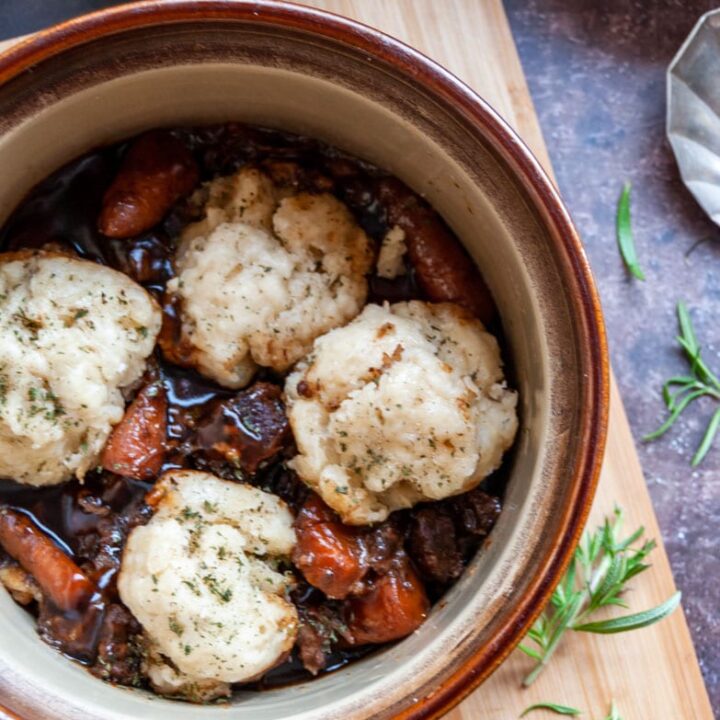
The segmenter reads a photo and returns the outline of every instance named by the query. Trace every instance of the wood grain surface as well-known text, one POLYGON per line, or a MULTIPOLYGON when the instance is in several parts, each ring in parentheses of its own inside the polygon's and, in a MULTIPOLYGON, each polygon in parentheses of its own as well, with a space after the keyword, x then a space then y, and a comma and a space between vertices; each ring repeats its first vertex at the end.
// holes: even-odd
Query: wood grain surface
MULTIPOLYGON (((599 636, 575 634, 567 640, 550 665, 530 689, 521 689, 521 680, 530 668, 530 660, 517 651, 486 683, 446 716, 446 720, 509 720, 517 717, 528 705, 545 700, 581 708, 585 719, 598 720, 606 716, 611 699, 615 700, 623 720, 710 720, 714 719, 683 613, 677 612, 662 623, 624 635, 599 636)), ((311 0, 304 3, 360 20, 412 45, 455 73, 488 101, 522 137, 551 175, 552 170, 501 0, 311 0)), ((653 568, 634 582, 628 600, 633 610, 641 610, 661 602, 674 592, 675 586, 621 400, 612 381, 610 427, 604 467, 591 521, 594 526, 617 504, 626 509, 628 529, 644 524, 648 535, 660 543, 651 557, 653 568)), ((529 717, 557 717, 540 710, 529 717)))

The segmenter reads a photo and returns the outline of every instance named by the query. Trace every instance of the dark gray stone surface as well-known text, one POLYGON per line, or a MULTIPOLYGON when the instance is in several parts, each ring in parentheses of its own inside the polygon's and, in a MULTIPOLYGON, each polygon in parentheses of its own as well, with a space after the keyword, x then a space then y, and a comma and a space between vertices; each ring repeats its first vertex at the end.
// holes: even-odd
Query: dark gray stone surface
POLYGON ((560 187, 584 241, 602 297, 613 364, 677 582, 684 595, 684 606, 715 711, 720 713, 720 442, 697 470, 690 467, 691 458, 716 404, 700 400, 666 437, 646 445, 639 438, 657 427, 664 416, 659 387, 670 376, 685 373, 687 367, 676 345, 675 303, 682 298, 690 309, 707 362, 720 372, 720 230, 707 219, 681 182, 665 133, 665 69, 700 15, 716 4, 705 0, 663 0, 596 2, 580 0, 506 0, 507 11, 560 187), (625 179, 632 182, 633 225, 638 254, 647 282, 632 281, 624 270, 615 242, 614 219, 618 196, 625 179))
MULTIPOLYGON (((675 302, 683 298, 690 308, 708 361, 720 371, 720 330, 716 320, 720 306, 720 230, 707 220, 681 182, 664 134, 665 68, 698 17, 715 4, 709 0, 504 0, 561 189, 583 237, 598 282, 606 315, 613 364, 636 439, 657 426, 664 414, 658 387, 671 375, 684 372, 685 365, 675 345, 675 302), (633 182, 633 218, 638 255, 647 277, 645 284, 628 279, 614 243, 614 216, 618 194, 625 179, 633 182)), ((720 713, 720 445, 696 471, 688 464, 714 406, 703 400, 669 435, 653 444, 637 444, 666 543, 715 710, 720 713)), ((73 15, 119 3, 103 0, 0 0, 0 38, 34 31, 73 15)))
POLYGON ((119 0, 0 0, 0 39, 15 37, 36 31, 78 15, 111 6, 121 4, 119 0))

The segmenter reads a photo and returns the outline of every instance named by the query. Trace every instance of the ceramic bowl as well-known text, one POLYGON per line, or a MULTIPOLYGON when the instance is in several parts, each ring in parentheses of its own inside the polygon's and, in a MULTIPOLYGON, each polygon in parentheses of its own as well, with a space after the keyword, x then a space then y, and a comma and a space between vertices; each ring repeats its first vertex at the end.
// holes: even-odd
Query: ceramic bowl
POLYGON ((343 720, 438 717, 485 679, 506 658, 546 602, 578 539, 594 492, 604 445, 608 404, 608 366, 601 314, 591 275, 576 232, 555 189, 527 148, 483 100, 441 67, 406 46, 371 29, 330 14, 283 3, 166 0, 126 6, 93 14, 43 32, 0 57, 0 163, 5 181, 0 187, 1 222, 34 183, 77 154, 153 126, 239 120, 282 128, 320 138, 390 170, 428 198, 457 233, 484 274, 498 304, 505 335, 505 355, 510 359, 521 400, 521 428, 509 464, 509 484, 503 513, 488 542, 457 583, 413 636, 342 670, 310 682, 264 693, 238 693, 230 706, 191 706, 103 683, 38 640, 32 619, 0 590, 0 701, 23 718, 109 720, 122 718, 256 720, 343 720))

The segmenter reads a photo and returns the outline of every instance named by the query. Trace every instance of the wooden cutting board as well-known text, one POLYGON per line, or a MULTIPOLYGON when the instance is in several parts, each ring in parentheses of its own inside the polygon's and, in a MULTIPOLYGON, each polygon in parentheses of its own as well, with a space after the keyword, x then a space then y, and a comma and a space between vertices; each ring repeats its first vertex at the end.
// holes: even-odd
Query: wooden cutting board
MULTIPOLYGON (((509 720, 517 717, 528 705, 545 700, 581 708, 589 720, 605 718, 611 699, 615 700, 624 720, 714 720, 684 615, 677 612, 658 625, 618 636, 577 635, 569 637, 552 662, 530 689, 521 689, 520 682, 531 666, 528 658, 517 652, 482 686, 446 716, 446 720, 509 720)), ((306 0, 308 4, 360 20, 410 44, 451 70, 484 97, 519 133, 551 175, 552 170, 501 0, 306 0)), ((612 380, 609 436, 605 461, 591 522, 594 526, 617 504, 626 509, 628 529, 641 524, 660 544, 651 557, 654 567, 635 582, 629 600, 633 611, 659 604, 676 590, 618 389, 612 380)), ((557 717, 539 711, 530 717, 557 717)))

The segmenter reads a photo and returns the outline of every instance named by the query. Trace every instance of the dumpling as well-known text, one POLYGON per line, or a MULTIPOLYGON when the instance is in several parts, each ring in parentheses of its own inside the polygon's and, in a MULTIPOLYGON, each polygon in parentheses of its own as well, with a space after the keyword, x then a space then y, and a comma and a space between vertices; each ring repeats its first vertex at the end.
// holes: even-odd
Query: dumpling
MULTIPOLYGON (((185 229, 176 260, 177 277, 167 283, 170 296, 180 301, 181 345, 188 349, 189 364, 226 387, 239 388, 247 385, 260 365, 283 373, 310 350, 314 338, 350 320, 360 312, 367 295, 366 275, 373 261, 371 241, 342 203, 330 194, 315 195, 303 193, 281 199, 270 179, 257 170, 245 168, 235 176, 214 180, 206 190, 205 219, 185 229)), ((164 348, 172 355, 174 347, 164 348)))
POLYGON ((125 403, 121 390, 137 381, 144 372, 161 325, 161 310, 149 293, 125 275, 92 262, 58 254, 26 251, 0 254, 0 475, 30 485, 53 485, 75 476, 81 477, 95 465, 112 428, 123 416, 125 403))
POLYGON ((277 567, 281 560, 288 560, 296 543, 292 516, 282 499, 251 486, 226 481, 204 472, 181 470, 165 473, 152 490, 157 509, 149 524, 133 529, 125 547, 117 586, 123 602, 143 626, 148 648, 146 672, 157 692, 198 700, 229 694, 229 684, 252 680, 282 661, 294 645, 299 619, 294 605, 286 598, 293 581, 277 567))
POLYGON ((468 312, 455 305, 415 301, 388 306, 368 305, 354 321, 315 340, 313 351, 287 379, 285 387, 288 415, 299 452, 290 465, 349 525, 383 521, 391 511, 427 500, 438 500, 470 490, 499 466, 503 453, 511 446, 517 429, 516 393, 506 388, 497 341, 468 312))

